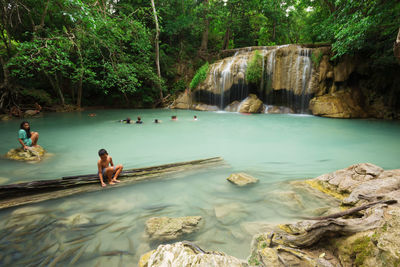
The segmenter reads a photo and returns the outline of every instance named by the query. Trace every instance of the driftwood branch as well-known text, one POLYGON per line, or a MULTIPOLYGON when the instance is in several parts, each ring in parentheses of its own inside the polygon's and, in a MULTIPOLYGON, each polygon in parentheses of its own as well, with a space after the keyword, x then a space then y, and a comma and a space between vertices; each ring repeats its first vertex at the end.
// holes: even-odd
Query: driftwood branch
POLYGON ((189 170, 216 165, 222 165, 223 159, 219 157, 205 159, 176 163, 144 168, 131 169, 122 172, 119 177, 121 182, 115 185, 102 188, 97 174, 91 174, 76 176, 64 177, 60 179, 50 180, 43 180, 14 184, 0 186, 0 209, 31 203, 41 202, 50 199, 54 199, 80 193, 102 190, 126 185, 145 180, 163 177, 164 175, 189 170))
POLYGON ((386 205, 396 204, 397 202, 397 200, 380 200, 382 201, 378 201, 370 203, 357 207, 352 208, 341 212, 335 213, 330 215, 307 218, 309 220, 321 220, 337 218, 353 214, 362 210, 364 210, 378 204, 388 204, 386 205))

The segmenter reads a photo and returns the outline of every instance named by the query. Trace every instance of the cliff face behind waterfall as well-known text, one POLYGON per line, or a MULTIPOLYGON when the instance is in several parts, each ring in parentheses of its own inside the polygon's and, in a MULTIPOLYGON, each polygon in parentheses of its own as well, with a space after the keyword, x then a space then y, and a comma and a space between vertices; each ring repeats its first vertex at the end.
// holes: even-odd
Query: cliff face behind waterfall
POLYGON ((367 98, 363 95, 370 96, 367 91, 364 95, 360 83, 359 77, 366 74, 361 75, 364 62, 358 58, 344 57, 335 61, 331 61, 332 55, 331 48, 327 46, 316 47, 296 45, 281 45, 283 46, 259 47, 252 47, 228 50, 221 53, 226 57, 219 60, 210 65, 206 79, 195 88, 190 96, 186 94, 177 99, 173 107, 178 108, 192 108, 200 110, 218 110, 239 111, 241 101, 245 100, 250 94, 257 96, 265 105, 265 109, 257 109, 257 112, 271 111, 303 113, 310 113, 321 116, 340 118, 356 118, 371 117, 384 118, 397 115, 385 107, 382 98, 367 98), (257 70, 260 74, 260 80, 250 82, 247 76, 250 62, 257 56, 262 58, 257 70), (276 109, 267 107, 281 107, 276 109))

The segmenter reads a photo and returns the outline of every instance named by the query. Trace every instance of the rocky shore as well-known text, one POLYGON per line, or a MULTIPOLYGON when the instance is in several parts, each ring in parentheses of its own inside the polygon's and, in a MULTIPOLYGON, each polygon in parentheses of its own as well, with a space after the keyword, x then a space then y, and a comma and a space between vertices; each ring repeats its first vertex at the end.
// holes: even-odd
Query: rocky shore
POLYGON ((251 245, 251 253, 246 260, 236 258, 221 252, 209 251, 194 244, 186 241, 165 245, 161 245, 156 249, 145 254, 140 259, 139 266, 165 266, 169 264, 176 266, 203 266, 209 264, 213 266, 355 266, 400 266, 400 169, 392 170, 384 170, 380 167, 369 163, 358 164, 306 181, 292 182, 296 186, 304 187, 311 193, 319 194, 323 192, 327 197, 335 197, 341 205, 334 211, 329 211, 317 217, 307 218, 292 224, 275 225, 263 233, 254 235, 251 245))

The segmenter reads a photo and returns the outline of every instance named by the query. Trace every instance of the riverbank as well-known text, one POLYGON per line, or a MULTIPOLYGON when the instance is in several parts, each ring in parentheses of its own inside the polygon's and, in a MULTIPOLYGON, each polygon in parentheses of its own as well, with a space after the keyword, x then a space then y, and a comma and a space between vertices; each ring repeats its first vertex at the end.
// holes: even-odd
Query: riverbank
POLYGON ((398 266, 400 262, 400 204, 400 169, 390 170, 385 170, 373 164, 366 163, 353 165, 344 169, 320 176, 314 179, 291 183, 304 188, 314 195, 323 192, 328 197, 335 197, 341 202, 337 209, 322 211, 321 216, 310 218, 294 223, 272 226, 268 231, 254 236, 251 246, 251 253, 246 261, 234 258, 223 253, 207 251, 203 248, 199 250, 194 244, 181 242, 170 245, 161 245, 155 250, 143 255, 139 263, 140 267, 161 266, 167 261, 179 267, 183 262, 191 264, 214 264, 214 266, 353 266, 398 266))

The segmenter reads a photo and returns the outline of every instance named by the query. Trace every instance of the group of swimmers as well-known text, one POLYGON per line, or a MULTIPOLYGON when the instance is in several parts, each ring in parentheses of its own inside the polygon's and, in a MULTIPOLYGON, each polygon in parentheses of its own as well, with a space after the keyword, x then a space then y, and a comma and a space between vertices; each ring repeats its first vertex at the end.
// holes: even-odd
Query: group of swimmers
MULTIPOLYGON (((143 122, 140 116, 138 116, 136 122, 132 122, 131 118, 129 117, 123 120, 118 121, 120 122, 124 122, 128 124, 136 123, 137 124, 142 124, 143 122)), ((178 120, 177 116, 173 115, 175 116, 171 116, 171 120, 173 121, 177 121, 178 120)), ((158 119, 154 119, 153 123, 161 123, 162 121, 158 119)), ((197 116, 195 115, 193 118, 194 121, 198 120, 197 116)))
MULTIPOLYGON (((113 185, 120 182, 117 178, 123 169, 123 165, 118 165, 114 166, 111 155, 110 157, 105 149, 101 149, 97 152, 100 158, 97 163, 98 169, 98 173, 102 188, 106 186, 105 179, 106 177, 109 184, 113 185)), ((18 134, 18 140, 24 150, 32 150, 32 147, 36 147, 39 137, 39 133, 37 132, 30 131, 30 125, 28 121, 24 121, 20 124, 20 128, 18 134)), ((129 117, 126 119, 119 122, 133 123, 129 117)), ((137 117, 137 121, 135 123, 139 124, 143 123, 141 117, 137 117)), ((171 116, 171 121, 176 121, 178 120, 177 116, 171 116)), ((161 120, 155 119, 153 123, 161 123, 161 120)), ((196 114, 192 119, 197 120, 196 114)))

